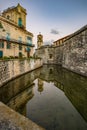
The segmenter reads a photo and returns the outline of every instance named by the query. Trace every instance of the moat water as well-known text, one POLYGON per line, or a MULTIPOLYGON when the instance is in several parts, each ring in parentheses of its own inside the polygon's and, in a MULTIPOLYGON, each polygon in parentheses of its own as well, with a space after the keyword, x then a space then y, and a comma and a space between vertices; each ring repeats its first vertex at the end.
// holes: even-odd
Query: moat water
POLYGON ((43 67, 31 72, 16 79, 10 82, 4 86, 0 88, 0 100, 6 104, 13 109, 22 114, 33 121, 47 130, 87 130, 87 78, 83 77, 79 75, 66 70, 58 66, 46 65, 43 66, 43 67))

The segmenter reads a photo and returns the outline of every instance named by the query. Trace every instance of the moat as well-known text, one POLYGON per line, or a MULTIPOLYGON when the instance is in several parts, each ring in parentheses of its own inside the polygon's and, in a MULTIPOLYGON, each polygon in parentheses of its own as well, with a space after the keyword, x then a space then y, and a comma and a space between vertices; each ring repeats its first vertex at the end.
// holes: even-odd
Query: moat
POLYGON ((64 69, 59 66, 48 65, 44 65, 43 67, 33 71, 16 79, 12 81, 11 81, 4 86, 0 88, 0 100, 16 111, 22 114, 47 130, 87 130, 87 78, 71 72, 64 69))

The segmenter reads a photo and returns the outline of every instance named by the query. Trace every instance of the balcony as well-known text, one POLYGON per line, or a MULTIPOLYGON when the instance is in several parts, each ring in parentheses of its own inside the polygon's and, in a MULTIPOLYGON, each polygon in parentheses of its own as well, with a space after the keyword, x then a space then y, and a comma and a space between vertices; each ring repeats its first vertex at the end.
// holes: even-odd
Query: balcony
POLYGON ((20 44, 24 46, 35 47, 35 45, 34 44, 30 44, 26 42, 21 41, 21 42, 15 39, 8 39, 5 37, 1 36, 0 39, 0 41, 5 41, 10 43, 19 44, 20 46, 20 44))

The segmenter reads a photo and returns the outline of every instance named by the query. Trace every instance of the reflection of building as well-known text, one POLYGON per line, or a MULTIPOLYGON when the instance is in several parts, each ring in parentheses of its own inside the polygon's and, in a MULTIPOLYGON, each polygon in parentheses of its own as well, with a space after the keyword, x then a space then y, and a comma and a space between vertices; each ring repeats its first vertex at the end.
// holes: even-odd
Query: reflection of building
POLYGON ((26 14, 26 9, 24 9, 19 3, 15 8, 14 6, 7 9, 3 11, 3 12, 0 16, 0 57, 7 56, 20 57, 24 56, 25 57, 30 57, 28 56, 33 55, 33 49, 34 45, 32 43, 33 34, 32 33, 27 31, 26 28, 26 18, 27 12, 26 14))
POLYGON ((33 82, 31 86, 28 86, 30 87, 25 90, 21 92, 16 96, 11 99, 7 104, 8 106, 15 110, 24 115, 26 115, 26 106, 27 102, 33 98, 34 94, 33 89, 34 85, 33 82))
POLYGON ((41 93, 43 90, 43 80, 39 79, 38 80, 38 91, 41 93))
POLYGON ((63 91, 64 91, 64 87, 62 83, 57 81, 54 81, 54 84, 55 86, 63 91))

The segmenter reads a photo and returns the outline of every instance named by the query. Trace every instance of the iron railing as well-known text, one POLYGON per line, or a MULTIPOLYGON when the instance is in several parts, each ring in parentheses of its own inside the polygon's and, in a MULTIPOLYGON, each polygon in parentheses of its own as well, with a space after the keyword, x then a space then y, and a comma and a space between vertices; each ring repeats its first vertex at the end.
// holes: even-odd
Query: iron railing
POLYGON ((3 36, 1 36, 0 39, 0 41, 8 41, 6 42, 17 44, 25 46, 34 47, 36 46, 34 44, 26 43, 28 42, 19 41, 15 39, 10 39, 9 37, 9 39, 3 36))

